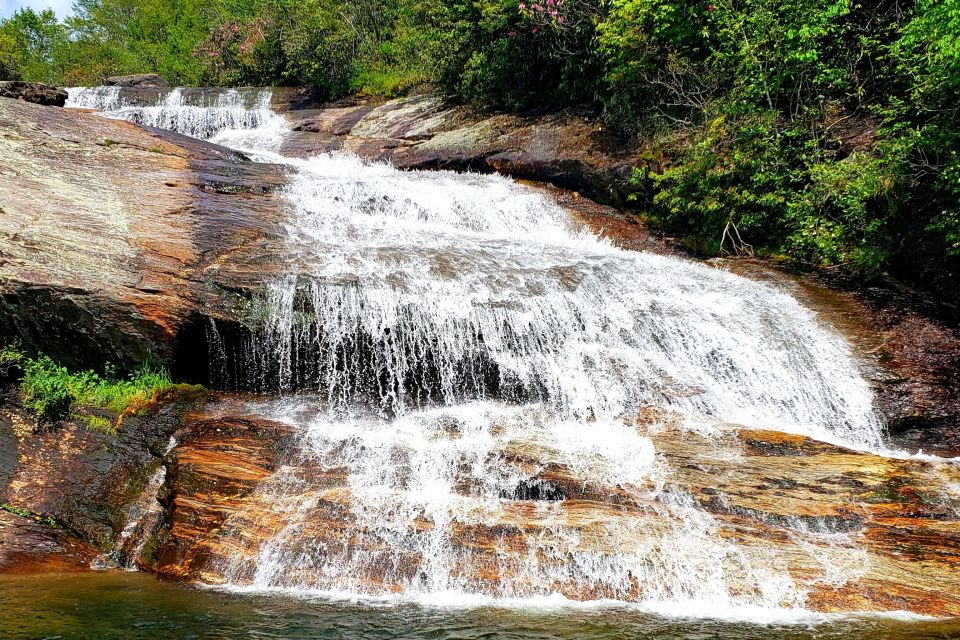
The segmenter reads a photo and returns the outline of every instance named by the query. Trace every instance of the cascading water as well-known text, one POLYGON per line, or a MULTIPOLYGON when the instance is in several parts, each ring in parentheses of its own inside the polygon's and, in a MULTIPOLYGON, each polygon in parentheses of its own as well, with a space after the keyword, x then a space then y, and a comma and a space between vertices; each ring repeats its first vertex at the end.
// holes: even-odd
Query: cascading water
MULTIPOLYGON (((729 606, 800 607, 811 582, 841 583, 865 570, 855 533, 807 521, 782 526, 814 567, 801 583, 773 552, 722 537, 717 522, 672 480, 674 472, 656 448, 657 419, 643 424, 637 417, 652 408, 699 434, 721 433, 726 422, 791 432, 863 449, 882 448, 882 423, 872 409, 872 396, 843 340, 820 325, 813 314, 780 290, 696 263, 622 250, 590 233, 544 196, 501 177, 401 171, 338 154, 297 161, 277 155, 284 125, 268 110, 269 94, 254 105, 221 96, 216 106, 186 105, 177 90, 152 107, 126 107, 117 91, 71 90, 71 105, 104 108, 108 115, 207 138, 291 167, 292 179, 284 194, 296 218, 289 228, 288 249, 303 269, 270 283, 250 315, 256 329, 245 341, 224 340, 212 324, 209 337, 223 386, 298 393, 247 407, 254 413, 293 425, 299 435, 297 452, 251 497, 259 517, 227 521, 220 535, 234 539, 235 555, 221 560, 223 574, 232 586, 383 594, 398 590, 413 596, 530 598, 558 593, 581 599, 608 598, 663 603, 696 601, 713 610, 729 606), (599 494, 619 496, 616 511, 591 511, 599 494), (332 509, 340 515, 335 534, 324 518, 332 509), (262 544, 247 530, 268 531, 262 544)), ((718 450, 716 455, 737 457, 737 450, 718 450)))
POLYGON ((289 238, 292 252, 321 257, 313 270, 272 283, 262 311, 263 331, 234 362, 245 387, 267 384, 318 390, 330 404, 342 407, 366 399, 392 415, 432 404, 451 406, 468 399, 487 399, 542 403, 566 419, 615 418, 632 415, 647 404, 664 404, 695 417, 784 430, 863 448, 879 447, 882 427, 872 408, 872 395, 842 339, 825 331, 810 312, 781 291, 716 269, 676 259, 618 249, 570 221, 566 213, 543 196, 501 177, 405 172, 343 156, 324 156, 292 163, 298 170, 285 194, 300 216, 289 238))
POLYGON ((130 121, 141 125, 169 130, 196 138, 210 139, 223 132, 225 136, 235 135, 239 131, 247 132, 257 130, 261 135, 261 146, 270 150, 274 150, 266 140, 284 128, 283 118, 270 109, 271 94, 270 90, 239 91, 232 88, 209 94, 201 94, 191 99, 184 95, 184 90, 179 88, 159 93, 155 104, 143 105, 140 100, 132 101, 125 98, 121 87, 99 87, 85 88, 69 88, 66 107, 97 109, 102 111, 106 116, 130 121))

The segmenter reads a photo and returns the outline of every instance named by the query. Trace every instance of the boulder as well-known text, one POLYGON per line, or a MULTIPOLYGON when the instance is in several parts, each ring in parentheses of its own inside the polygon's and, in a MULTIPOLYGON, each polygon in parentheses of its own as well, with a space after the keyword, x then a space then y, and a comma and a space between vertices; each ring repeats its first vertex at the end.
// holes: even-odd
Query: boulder
POLYGON ((11 98, 46 106, 63 107, 68 97, 67 90, 40 83, 17 81, 0 81, 0 97, 11 98))
POLYGON ((0 333, 6 341, 18 340, 25 349, 46 352, 68 367, 89 368, 112 362, 129 369, 150 358, 178 367, 177 374, 203 383, 206 372, 205 333, 209 317, 238 322, 244 317, 245 301, 270 273, 285 268, 278 249, 287 237, 283 225, 287 215, 274 192, 285 182, 279 166, 252 162, 240 153, 190 138, 71 110, 51 110, 21 101, 0 100, 0 219, 0 333))
POLYGON ((157 74, 135 74, 131 75, 110 77, 105 80, 104 84, 110 86, 149 88, 170 88, 169 83, 161 76, 157 74))

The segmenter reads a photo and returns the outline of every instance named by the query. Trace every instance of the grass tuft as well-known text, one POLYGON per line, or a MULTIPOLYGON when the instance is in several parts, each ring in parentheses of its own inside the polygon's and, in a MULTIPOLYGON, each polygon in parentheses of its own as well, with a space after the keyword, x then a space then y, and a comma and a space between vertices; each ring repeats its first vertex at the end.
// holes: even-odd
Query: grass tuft
POLYGON ((44 354, 32 359, 10 346, 0 350, 0 367, 13 365, 22 369, 21 396, 26 407, 36 413, 43 423, 64 419, 72 414, 91 428, 109 432, 115 431, 115 425, 102 416, 72 411, 74 407, 96 407, 118 414, 121 419, 125 415, 141 413, 155 405, 157 397, 174 386, 169 374, 165 369, 145 365, 126 377, 119 377, 111 366, 107 366, 103 375, 91 371, 71 372, 44 354))

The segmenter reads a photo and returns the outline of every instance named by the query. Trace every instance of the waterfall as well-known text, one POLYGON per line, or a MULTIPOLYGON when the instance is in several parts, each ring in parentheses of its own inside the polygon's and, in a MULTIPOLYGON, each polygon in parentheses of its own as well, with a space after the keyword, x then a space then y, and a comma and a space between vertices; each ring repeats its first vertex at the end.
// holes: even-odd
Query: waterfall
POLYGON ((96 87, 75 87, 67 88, 68 96, 65 107, 70 108, 93 109, 104 111, 116 111, 127 106, 126 101, 121 96, 121 86, 98 86, 96 87))
MULTIPOLYGON (((214 92, 195 92, 188 95, 182 87, 159 93, 154 105, 143 105, 141 99, 127 100, 120 87, 101 87, 85 88, 68 88, 67 107, 97 109, 109 117, 131 121, 144 126, 155 127, 202 139, 210 139, 225 131, 227 135, 256 130, 273 138, 284 128, 283 118, 270 109, 271 92, 267 90, 240 91, 233 88, 214 92)), ((262 146, 272 148, 266 141, 262 146)))
POLYGON ((570 221, 565 211, 537 192, 501 177, 401 171, 343 156, 323 156, 291 163, 298 169, 285 194, 299 216, 290 230, 290 251, 309 263, 303 272, 272 282, 260 313, 262 330, 235 361, 237 386, 312 389, 337 408, 368 402, 390 415, 430 406, 488 399, 542 403, 567 419, 628 417, 649 404, 666 405, 693 417, 789 431, 861 448, 880 447, 882 427, 872 408, 872 395, 843 340, 822 327, 813 314, 781 290, 685 260, 621 250, 570 221))
MULTIPOLYGON (((442 172, 406 172, 341 154, 294 160, 278 155, 283 120, 269 112, 269 93, 252 104, 226 91, 211 105, 184 105, 184 93, 174 89, 153 107, 127 107, 112 90, 71 90, 71 105, 103 107, 107 115, 206 138, 291 167, 291 181, 282 194, 294 215, 286 244, 299 269, 269 283, 250 311, 251 334, 229 341, 213 322, 208 330, 213 370, 222 386, 274 393, 277 399, 250 404, 249 412, 293 425, 299 443, 293 456, 249 498, 255 509, 225 522, 220 534, 231 539, 235 555, 218 560, 228 584, 239 587, 440 597, 533 598, 559 593, 582 599, 614 599, 661 603, 695 602, 712 611, 726 607, 801 608, 808 583, 840 583, 865 571, 855 535, 825 523, 794 523, 781 529, 806 552, 811 575, 795 579, 774 552, 719 535, 720 524, 672 480, 674 472, 657 451, 656 433, 671 426, 712 437, 735 424, 795 433, 860 449, 881 449, 883 426, 872 406, 872 395, 846 343, 785 291, 691 261, 623 250, 586 229, 542 193, 502 177, 442 172), (617 496, 619 508, 596 512, 598 496, 617 496), (660 419, 640 420, 653 408, 660 419)), ((722 449, 718 436, 717 456, 737 457, 739 451, 722 449)))

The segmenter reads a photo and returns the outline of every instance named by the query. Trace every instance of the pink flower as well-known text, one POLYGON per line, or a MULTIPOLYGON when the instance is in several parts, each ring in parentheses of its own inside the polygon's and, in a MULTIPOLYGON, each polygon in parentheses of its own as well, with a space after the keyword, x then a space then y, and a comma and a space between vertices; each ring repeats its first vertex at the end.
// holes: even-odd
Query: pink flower
POLYGON ((535 34, 539 32, 539 28, 537 27, 533 27, 531 32, 535 34))
POLYGON ((715 8, 713 4, 708 4, 707 7, 707 11, 710 12, 714 11, 715 8))
POLYGON ((520 4, 519 2, 519 7, 520 11, 525 11, 526 9, 527 8, 525 3, 521 2, 520 4))
POLYGON ((517 36, 517 32, 515 31, 511 31, 507 34, 509 38, 514 38, 517 36))
POLYGON ((563 16, 559 16, 557 19, 557 20, 559 24, 563 24, 565 22, 565 18, 563 16))

